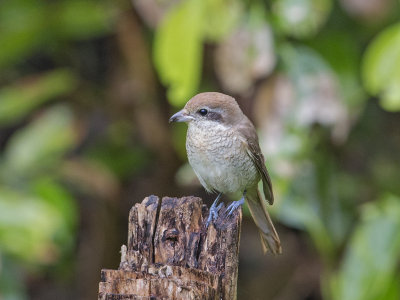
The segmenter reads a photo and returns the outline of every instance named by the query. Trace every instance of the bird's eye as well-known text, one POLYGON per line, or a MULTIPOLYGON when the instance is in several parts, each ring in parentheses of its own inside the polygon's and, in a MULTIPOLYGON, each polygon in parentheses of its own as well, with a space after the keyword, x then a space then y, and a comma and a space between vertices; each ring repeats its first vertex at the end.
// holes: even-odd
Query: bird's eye
POLYGON ((208 111, 209 110, 202 108, 204 109, 200 109, 198 112, 199 114, 203 116, 207 115, 208 111))

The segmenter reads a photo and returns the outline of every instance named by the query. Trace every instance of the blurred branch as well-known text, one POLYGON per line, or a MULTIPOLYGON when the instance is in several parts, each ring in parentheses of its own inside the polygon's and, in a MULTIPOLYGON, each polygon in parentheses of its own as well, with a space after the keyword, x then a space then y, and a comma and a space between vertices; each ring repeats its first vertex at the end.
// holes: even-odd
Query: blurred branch
POLYGON ((140 136, 146 145, 156 153, 160 155, 160 160, 167 165, 177 160, 171 144, 171 138, 169 130, 167 129, 168 119, 165 113, 161 110, 162 106, 157 101, 159 98, 158 92, 159 86, 152 65, 149 49, 136 15, 130 11, 122 14, 117 25, 117 40, 126 65, 129 78, 124 81, 124 93, 117 93, 121 101, 125 102, 127 107, 132 115, 134 122, 138 129, 140 136))

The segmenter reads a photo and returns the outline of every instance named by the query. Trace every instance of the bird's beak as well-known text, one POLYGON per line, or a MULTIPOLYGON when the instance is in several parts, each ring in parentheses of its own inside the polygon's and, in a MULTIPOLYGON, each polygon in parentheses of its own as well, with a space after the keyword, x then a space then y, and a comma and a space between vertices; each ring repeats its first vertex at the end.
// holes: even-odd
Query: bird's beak
POLYGON ((188 111, 186 109, 182 109, 182 110, 176 113, 169 119, 169 123, 174 122, 188 122, 194 119, 193 118, 193 117, 189 115, 188 111))

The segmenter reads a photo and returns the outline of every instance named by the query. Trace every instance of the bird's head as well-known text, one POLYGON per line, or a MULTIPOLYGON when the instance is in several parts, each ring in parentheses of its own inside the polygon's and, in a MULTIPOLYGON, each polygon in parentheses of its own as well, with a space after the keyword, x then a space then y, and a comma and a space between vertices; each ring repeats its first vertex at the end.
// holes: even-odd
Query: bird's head
POLYGON ((169 120, 169 122, 183 122, 201 124, 209 123, 211 122, 224 125, 233 125, 241 120, 243 114, 235 99, 225 94, 214 92, 207 92, 198 94, 189 100, 186 104, 184 108, 172 116, 169 120))

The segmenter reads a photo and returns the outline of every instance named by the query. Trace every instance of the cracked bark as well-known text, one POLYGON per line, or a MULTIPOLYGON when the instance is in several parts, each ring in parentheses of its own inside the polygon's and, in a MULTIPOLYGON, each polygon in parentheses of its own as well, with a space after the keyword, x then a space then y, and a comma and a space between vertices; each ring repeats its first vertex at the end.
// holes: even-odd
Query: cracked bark
POLYGON ((145 198, 143 202, 132 207, 129 218, 128 246, 123 245, 121 249, 121 262, 118 270, 102 269, 99 287, 99 299, 105 300, 120 299, 236 299, 237 278, 238 270, 238 259, 241 219, 241 209, 237 210, 231 217, 226 217, 225 206, 221 210, 218 219, 206 229, 204 224, 209 211, 200 198, 192 197, 175 198, 165 197, 161 200, 155 196, 150 196, 145 198))

